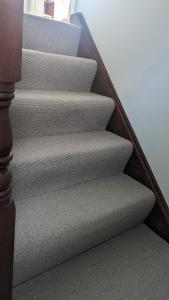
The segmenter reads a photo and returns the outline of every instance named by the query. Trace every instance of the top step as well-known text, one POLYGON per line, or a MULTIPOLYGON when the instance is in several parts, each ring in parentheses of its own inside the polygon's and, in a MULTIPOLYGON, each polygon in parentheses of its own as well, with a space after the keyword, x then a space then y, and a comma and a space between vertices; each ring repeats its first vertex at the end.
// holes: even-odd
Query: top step
POLYGON ((71 56, 77 56, 81 31, 80 27, 75 25, 48 19, 42 17, 36 16, 29 14, 24 14, 23 23, 23 48, 42 51, 50 53, 66 55, 71 56))

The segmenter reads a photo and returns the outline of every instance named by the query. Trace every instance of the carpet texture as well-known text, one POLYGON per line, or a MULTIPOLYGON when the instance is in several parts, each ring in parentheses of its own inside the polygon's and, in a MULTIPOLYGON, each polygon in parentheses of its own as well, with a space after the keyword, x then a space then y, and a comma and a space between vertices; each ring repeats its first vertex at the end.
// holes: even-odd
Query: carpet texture
POLYGON ((13 150, 14 158, 10 166, 13 177, 13 190, 12 195, 16 205, 16 230, 13 286, 19 285, 13 289, 13 300, 93 300, 97 299, 110 300, 114 299, 129 300, 135 299, 146 300, 167 300, 166 296, 169 291, 168 285, 169 263, 169 249, 167 244, 155 235, 152 231, 142 224, 151 211, 155 203, 155 195, 146 187, 123 173, 133 151, 133 146, 131 142, 115 134, 105 130, 111 116, 116 110, 114 100, 92 93, 92 84, 97 71, 97 63, 93 60, 76 57, 81 31, 78 27, 33 16, 24 15, 24 46, 29 49, 23 49, 22 82, 17 83, 16 98, 10 112, 11 121, 14 135, 14 143, 13 150), (162 290, 161 295, 158 289, 158 279, 162 290), (109 241, 99 247, 99 245, 109 239, 109 241), (54 267, 58 267, 52 271, 46 272, 54 267))
POLYGON ((105 130, 107 123, 111 116, 114 110, 114 101, 110 98, 92 93, 56 91, 29 90, 17 89, 15 95, 15 100, 11 106, 10 115, 14 138, 21 138, 39 136, 48 136, 60 134, 81 132, 94 131, 100 131, 105 130))
POLYGON ((52 194, 48 194, 20 200, 16 205, 17 211, 15 255, 14 284, 24 281, 53 267, 67 259, 90 248, 95 245, 132 227, 138 224, 144 220, 150 212, 154 204, 155 200, 153 193, 142 185, 125 175, 119 175, 102 179, 76 186, 70 189, 62 190, 52 194))
POLYGON ((47 19, 29 14, 24 14, 23 23, 23 48, 28 49, 37 50, 52 53, 65 55, 76 56, 77 54, 81 32, 80 27, 74 25, 47 19))
POLYGON ((23 50, 22 73, 22 80, 15 87, 24 89, 47 90, 53 90, 76 91, 89 92, 91 88, 92 83, 96 73, 97 65, 95 61, 87 59, 76 57, 66 56, 55 54, 53 54, 25 49, 23 50))
POLYGON ((169 248, 167 243, 160 238, 144 225, 140 225, 133 229, 81 255, 34 279, 20 286, 14 288, 13 295, 13 300, 44 300, 48 299, 53 300, 131 300, 168 300, 169 290, 169 248))
POLYGON ((83 182, 106 176, 110 176, 122 172, 132 152, 132 144, 128 141, 116 135, 104 131, 102 132, 92 132, 86 133, 39 137, 20 139, 15 139, 13 150, 15 158, 10 167, 13 174, 13 197, 17 200, 21 199, 26 196, 42 195, 45 192, 56 191, 61 188, 65 188, 83 182))

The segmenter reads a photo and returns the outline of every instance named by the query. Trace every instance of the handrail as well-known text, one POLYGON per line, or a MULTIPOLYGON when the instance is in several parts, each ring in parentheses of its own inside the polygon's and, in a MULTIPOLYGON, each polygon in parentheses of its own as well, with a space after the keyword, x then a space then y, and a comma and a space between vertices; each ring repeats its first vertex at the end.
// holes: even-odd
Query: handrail
POLYGON ((162 193, 140 145, 138 141, 134 131, 129 121, 122 105, 102 60, 82 14, 80 13, 76 13, 71 16, 71 22, 81 27, 82 31, 80 44, 78 56, 93 59, 97 61, 98 67, 96 76, 92 87, 92 91, 102 95, 110 97, 114 99, 116 106, 115 111, 107 127, 107 130, 111 131, 125 138, 129 139, 132 143, 134 147, 133 155, 131 157, 125 169, 125 173, 139 181, 150 188, 154 192, 156 196, 156 203, 154 208, 149 216, 146 221, 146 224, 167 241, 169 242, 169 209, 162 193))
POLYGON ((12 280, 13 258, 14 232, 15 226, 15 207, 11 197, 11 175, 8 170, 8 166, 12 157, 11 153, 12 147, 12 134, 9 116, 9 109, 11 101, 14 97, 15 83, 21 79, 22 46, 22 26, 23 4, 23 0, 1 0, 0 5, 0 300, 11 300, 12 280))

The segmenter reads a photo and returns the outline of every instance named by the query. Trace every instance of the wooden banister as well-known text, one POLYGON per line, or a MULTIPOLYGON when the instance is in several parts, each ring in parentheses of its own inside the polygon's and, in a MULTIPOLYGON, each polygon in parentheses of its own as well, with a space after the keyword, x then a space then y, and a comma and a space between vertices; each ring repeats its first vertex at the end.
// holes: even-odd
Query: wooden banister
POLYGON ((0 300, 11 300, 12 281, 13 259, 14 236, 15 224, 15 207, 11 197, 11 175, 8 170, 8 166, 12 157, 11 150, 12 152, 12 133, 9 116, 9 109, 11 101, 14 97, 15 83, 21 79, 22 46, 22 26, 23 4, 23 0, 1 0, 0 3, 0 300))
POLYGON ((150 215, 146 221, 147 225, 151 227, 154 231, 169 242, 169 209, 161 191, 139 143, 132 127, 128 119, 118 96, 102 60, 86 23, 81 13, 77 13, 71 16, 71 22, 81 27, 82 32, 78 56, 86 58, 93 59, 97 61, 98 67, 97 73, 92 87, 92 91, 102 95, 110 97, 114 99, 116 106, 115 111, 107 127, 107 130, 111 131, 125 138, 129 139, 132 143, 134 147, 133 154, 126 167, 125 173, 139 181, 149 187, 155 193, 156 197, 156 203, 154 208, 150 215))

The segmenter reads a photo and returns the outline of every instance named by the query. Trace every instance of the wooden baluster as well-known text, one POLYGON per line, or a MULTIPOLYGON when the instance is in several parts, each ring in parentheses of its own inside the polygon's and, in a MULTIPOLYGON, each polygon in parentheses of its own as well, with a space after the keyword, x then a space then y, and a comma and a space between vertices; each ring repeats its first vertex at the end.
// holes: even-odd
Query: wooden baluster
POLYGON ((14 96, 14 84, 4 83, 0 83, 0 299, 6 300, 11 298, 12 275, 13 259, 14 230, 15 226, 15 209, 14 204, 11 198, 11 175, 8 170, 8 166, 10 161, 12 157, 11 153, 12 145, 12 135, 9 117, 9 108, 12 100, 14 96))
POLYGON ((23 0, 1 0, 0 3, 0 300, 11 300, 12 284, 13 260, 14 237, 15 227, 15 208, 14 203, 11 197, 11 175, 8 169, 8 166, 12 157, 11 150, 12 152, 12 133, 9 116, 9 110, 11 103, 11 101, 14 97, 15 83, 21 79, 22 43, 22 26, 23 4, 23 0))
POLYGON ((0 207, 3 207, 5 205, 9 205, 11 200, 10 198, 11 192, 11 175, 7 168, 12 157, 11 153, 12 147, 12 135, 9 117, 9 109, 11 102, 11 101, 14 97, 14 84, 1 84, 0 82, 0 207))

